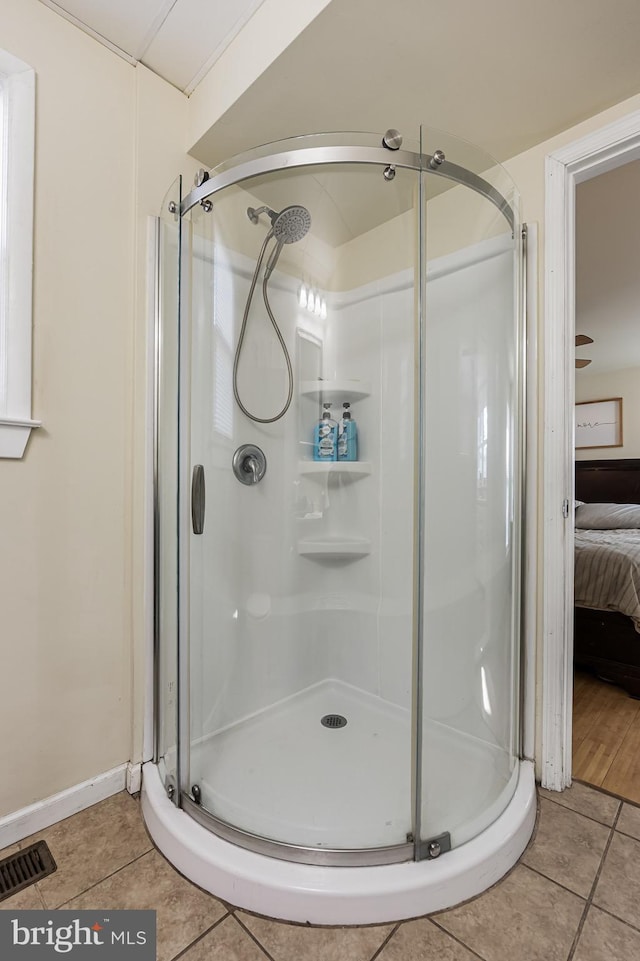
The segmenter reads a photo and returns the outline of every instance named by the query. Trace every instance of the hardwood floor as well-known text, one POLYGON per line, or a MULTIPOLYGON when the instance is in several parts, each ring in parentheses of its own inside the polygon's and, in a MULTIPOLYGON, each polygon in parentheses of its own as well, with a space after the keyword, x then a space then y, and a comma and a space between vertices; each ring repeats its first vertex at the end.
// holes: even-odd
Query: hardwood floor
POLYGON ((624 690, 586 673, 575 671, 574 683, 573 750, 573 776, 577 779, 601 788, 640 804, 640 700, 630 698, 624 690))

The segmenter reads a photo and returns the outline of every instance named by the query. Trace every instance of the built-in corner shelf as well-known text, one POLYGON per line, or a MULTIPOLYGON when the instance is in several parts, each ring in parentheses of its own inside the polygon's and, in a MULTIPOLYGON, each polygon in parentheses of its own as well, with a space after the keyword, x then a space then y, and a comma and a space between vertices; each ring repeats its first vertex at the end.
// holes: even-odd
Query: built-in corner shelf
POLYGON ((362 557, 371 553, 371 541, 363 538, 341 538, 306 539, 298 541, 298 554, 320 560, 344 559, 362 557))
POLYGON ((354 402, 371 394, 371 383, 364 381, 343 379, 345 380, 324 380, 302 381, 300 385, 300 395, 333 403, 354 402))
POLYGON ((355 479, 359 477, 367 476, 372 473, 372 466, 371 462, 359 461, 331 461, 327 462, 315 461, 299 461, 298 471, 300 475, 311 476, 319 480, 328 475, 355 479))

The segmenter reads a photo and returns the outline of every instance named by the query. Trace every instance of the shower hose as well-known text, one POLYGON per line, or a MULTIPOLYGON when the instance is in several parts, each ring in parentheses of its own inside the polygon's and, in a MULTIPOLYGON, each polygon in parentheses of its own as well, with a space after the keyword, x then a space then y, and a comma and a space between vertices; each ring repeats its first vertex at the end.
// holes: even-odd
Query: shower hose
POLYGON ((238 371, 248 319, 251 304, 259 274, 269 241, 273 238, 274 234, 271 230, 267 235, 262 245, 253 275, 245 308, 234 359, 233 372, 233 391, 236 402, 244 414, 253 421, 259 423, 272 423, 277 421, 285 415, 291 403, 293 394, 293 372, 290 356, 269 301, 267 288, 269 269, 269 264, 262 283, 262 291, 265 307, 278 339, 287 365, 288 381, 288 395, 284 406, 275 416, 267 418, 256 416, 247 409, 240 398, 238 386, 238 371))

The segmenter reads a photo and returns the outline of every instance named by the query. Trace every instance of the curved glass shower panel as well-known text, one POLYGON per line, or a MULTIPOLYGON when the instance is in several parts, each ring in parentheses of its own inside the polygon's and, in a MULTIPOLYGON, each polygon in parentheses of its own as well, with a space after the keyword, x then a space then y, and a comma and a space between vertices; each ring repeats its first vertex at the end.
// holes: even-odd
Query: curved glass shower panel
POLYGON ((212 210, 194 209, 192 216, 191 466, 202 465, 207 486, 203 534, 190 533, 191 793, 223 829, 302 848, 341 851, 406 846, 412 828, 411 713, 413 638, 414 493, 415 477, 414 438, 418 172, 397 169, 395 179, 385 179, 382 164, 331 164, 271 172, 227 187, 211 196, 212 210), (334 421, 349 409, 357 425, 358 451, 337 460, 314 451, 314 431, 326 403, 334 421), (279 327, 292 366, 293 396, 285 415, 269 424, 251 419, 238 406, 263 419, 275 418, 286 404, 289 385, 288 365, 268 310, 279 327), (267 468, 261 480, 240 450, 245 444, 264 452, 267 468), (240 357, 237 350, 244 317, 247 325, 240 357), (277 250, 278 231, 287 227, 286 242, 277 250))
POLYGON ((155 395, 155 482, 154 537, 155 543, 154 574, 156 586, 154 619, 155 649, 155 738, 154 753, 165 786, 178 801, 177 757, 178 655, 176 640, 178 635, 178 560, 176 544, 178 492, 178 382, 180 325, 180 242, 181 220, 178 214, 181 198, 181 178, 177 179, 164 199, 158 221, 158 272, 156 292, 156 372, 155 395))
MULTIPOLYGON (((382 135, 368 132, 339 132, 307 134, 266 143, 252 148, 248 151, 224 159, 209 172, 212 180, 220 174, 235 170, 250 162, 266 160, 271 170, 275 166, 274 159, 285 154, 290 158, 294 157, 307 149, 325 148, 329 151, 333 151, 337 148, 345 148, 352 152, 361 152, 362 148, 379 149, 383 144, 382 135)), ((416 160, 412 165, 416 170, 419 166, 420 146, 419 134, 412 138, 404 136, 401 141, 402 152, 409 152, 416 160)), ((323 163, 330 163, 332 159, 328 152, 326 159, 318 160, 323 163)), ((388 156, 391 163, 394 156, 394 150, 390 148, 388 156)))
POLYGON ((428 135, 432 156, 439 147, 450 161, 493 183, 509 206, 501 208, 474 189, 425 174, 426 224, 426 275, 424 337, 424 417, 423 584, 421 697, 422 717, 420 835, 425 840, 448 831, 453 848, 476 836, 504 811, 517 784, 518 726, 520 527, 519 354, 518 299, 520 240, 515 192, 504 171, 474 148, 428 135))

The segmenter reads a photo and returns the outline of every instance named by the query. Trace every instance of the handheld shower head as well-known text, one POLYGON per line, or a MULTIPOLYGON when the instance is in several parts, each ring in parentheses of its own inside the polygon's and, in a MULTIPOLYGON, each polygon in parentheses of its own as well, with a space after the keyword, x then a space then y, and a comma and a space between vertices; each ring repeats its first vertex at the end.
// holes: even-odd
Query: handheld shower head
POLYGON ((233 387, 235 400, 242 411, 248 418, 257 423, 272 423, 281 419, 289 409, 293 395, 294 382, 292 365, 289 352, 269 302, 267 289, 269 279, 276 265, 285 244, 292 244, 304 239, 311 226, 311 217, 307 209, 300 205, 289 205, 279 213, 266 206, 247 209, 247 215, 252 224, 258 224, 261 213, 266 213, 271 221, 271 228, 263 241, 251 282, 234 359, 233 376, 233 387), (287 367, 288 383, 288 393, 286 401, 280 412, 272 417, 262 418, 250 412, 242 402, 238 388, 238 371, 252 298, 266 251, 272 239, 276 241, 270 252, 264 271, 262 290, 265 307, 281 347, 287 367))
POLYGON ((247 212, 248 219, 254 224, 258 224, 261 213, 267 213, 271 221, 271 232, 279 244, 289 244, 297 242, 305 236, 311 227, 311 217, 307 209, 300 205, 291 205, 284 208, 281 212, 277 212, 266 206, 256 208, 248 207, 247 212))
POLYGON ((273 235, 280 244, 290 244, 300 241, 308 232, 311 226, 311 217, 307 209, 299 204, 285 207, 280 213, 268 212, 272 222, 273 235))

